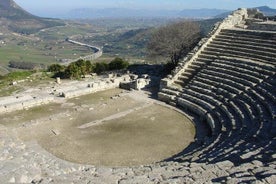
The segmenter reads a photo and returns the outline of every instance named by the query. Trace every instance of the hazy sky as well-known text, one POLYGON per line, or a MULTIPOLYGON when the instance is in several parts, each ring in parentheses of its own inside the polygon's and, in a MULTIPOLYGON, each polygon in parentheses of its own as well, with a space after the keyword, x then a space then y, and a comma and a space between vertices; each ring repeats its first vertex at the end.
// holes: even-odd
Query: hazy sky
POLYGON ((210 8, 227 9, 231 10, 236 9, 240 7, 255 7, 265 5, 269 6, 276 9, 276 0, 15 0, 19 5, 26 9, 30 11, 39 10, 46 10, 50 11, 57 10, 61 8, 64 10, 70 10, 70 9, 87 7, 92 8, 102 8, 111 7, 132 8, 137 9, 141 8, 152 9, 152 8, 159 9, 183 9, 206 8, 210 8))

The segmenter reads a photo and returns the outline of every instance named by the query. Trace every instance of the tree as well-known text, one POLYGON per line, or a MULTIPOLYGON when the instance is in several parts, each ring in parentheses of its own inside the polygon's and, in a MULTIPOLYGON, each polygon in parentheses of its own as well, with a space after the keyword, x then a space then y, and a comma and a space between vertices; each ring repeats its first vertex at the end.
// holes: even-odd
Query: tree
POLYGON ((85 70, 86 74, 88 74, 92 73, 94 69, 93 66, 90 61, 85 61, 85 65, 86 71, 85 70))
POLYGON ((53 64, 49 66, 48 69, 49 72, 59 73, 60 72, 63 70, 64 70, 64 66, 62 66, 58 64, 53 64))
POLYGON ((173 23, 165 26, 158 29, 153 32, 148 44, 148 53, 150 57, 160 57, 171 61, 175 65, 193 48, 200 38, 200 26, 196 22, 188 21, 180 21, 182 22, 173 23))
POLYGON ((107 63, 103 62, 97 62, 95 66, 95 69, 94 69, 97 74, 99 74, 105 71, 108 71, 109 69, 109 65, 107 63))
POLYGON ((109 63, 109 70, 118 70, 127 68, 129 65, 129 63, 128 62, 123 60, 123 59, 116 57, 118 58, 116 58, 109 63))
POLYGON ((80 59, 74 63, 76 64, 76 65, 78 69, 78 73, 79 71, 81 75, 85 75, 87 73, 87 69, 86 66, 87 68, 86 61, 82 60, 84 59, 80 59))
POLYGON ((77 62, 72 62, 74 63, 70 63, 65 70, 65 77, 68 78, 72 79, 73 78, 80 78, 82 73, 79 66, 75 63, 77 62))

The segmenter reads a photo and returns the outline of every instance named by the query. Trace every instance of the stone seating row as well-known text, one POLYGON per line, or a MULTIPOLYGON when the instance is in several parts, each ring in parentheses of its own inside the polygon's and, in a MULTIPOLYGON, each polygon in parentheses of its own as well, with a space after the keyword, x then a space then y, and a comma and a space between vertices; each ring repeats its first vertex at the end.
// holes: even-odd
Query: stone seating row
MULTIPOLYGON (((232 84, 235 84, 236 87, 240 82, 240 86, 242 85, 246 86, 253 87, 256 85, 252 83, 247 83, 247 81, 246 80, 242 80, 239 78, 228 75, 223 74, 219 73, 215 73, 208 70, 209 71, 203 71, 208 73, 206 74, 210 74, 206 76, 205 74, 206 79, 207 78, 213 77, 209 75, 212 74, 217 76, 220 76, 225 79, 229 78, 234 81, 236 82, 232 84)), ((250 92, 253 95, 251 96, 256 96, 259 100, 260 98, 262 103, 265 99, 265 98, 254 90, 251 89, 250 92)), ((272 108, 266 103, 264 103, 264 106, 271 111, 272 108)), ((217 77, 218 81, 220 81, 219 78, 218 79, 217 77)), ((224 82, 227 83, 227 82, 228 81, 224 82)), ((246 88, 249 89, 251 88, 246 88)))
POLYGON ((190 95, 187 93, 176 91, 170 90, 172 89, 168 89, 164 88, 159 94, 160 95, 162 99, 162 95, 166 96, 165 94, 167 94, 167 96, 170 100, 173 99, 175 100, 176 104, 192 112, 197 114, 202 117, 205 117, 206 115, 206 119, 204 118, 210 125, 214 132, 218 132, 214 130, 218 128, 219 130, 218 125, 214 125, 217 123, 216 116, 215 117, 213 113, 208 113, 206 112, 211 112, 215 107, 215 106, 204 101, 196 97, 196 94, 190 95))
POLYGON ((234 70, 230 70, 223 67, 220 66, 222 65, 216 66, 213 62, 211 66, 208 66, 209 71, 210 69, 217 72, 228 74, 236 77, 239 78, 250 81, 251 82, 257 84, 263 81, 263 79, 261 79, 258 77, 256 77, 251 75, 245 74, 247 73, 238 72, 234 70))
POLYGON ((247 46, 247 45, 251 45, 256 47, 272 49, 273 51, 276 48, 275 45, 276 42, 272 40, 268 41, 264 39, 257 39, 242 37, 238 37, 236 38, 231 36, 219 34, 220 35, 216 35, 216 37, 212 39, 212 41, 223 42, 225 42, 228 46, 231 43, 235 44, 239 44, 247 46))
MULTIPOLYGON (((240 134, 235 134, 235 137, 233 136, 227 138, 228 141, 227 141, 229 145, 225 144, 226 142, 222 144, 218 144, 216 145, 216 149, 211 149, 206 152, 205 155, 202 155, 202 160, 206 159, 207 157, 209 161, 212 160, 217 162, 223 160, 228 159, 226 160, 231 160, 231 157, 237 157, 233 159, 237 159, 237 163, 241 162, 244 159, 248 159, 248 158, 253 156, 254 157, 250 159, 255 159, 254 156, 255 156, 261 152, 264 151, 264 153, 268 151, 272 151, 276 148, 271 147, 270 143, 267 138, 262 138, 256 141, 256 138, 255 138, 251 136, 250 138, 246 138, 247 135, 243 133, 249 133, 247 132, 243 132, 240 134), (248 154, 248 156, 244 155, 248 154)), ((260 131, 260 129, 257 129, 256 132, 260 131)), ((266 125, 264 121, 262 125, 266 125)), ((260 156, 266 155, 264 154, 260 154, 260 156)))
POLYGON ((204 108, 196 103, 193 102, 184 98, 180 97, 178 97, 177 100, 177 105, 198 115, 201 117, 207 118, 206 119, 206 120, 210 127, 212 131, 212 134, 216 134, 217 133, 216 128, 217 130, 215 123, 214 117, 206 110, 206 107, 204 108))
MULTIPOLYGON (((202 153, 201 151, 199 157, 198 161, 205 162, 218 162, 224 160, 229 160, 235 163, 239 163, 241 159, 239 155, 250 153, 251 151, 247 150, 248 147, 244 147, 246 146, 245 142, 252 142, 255 147, 256 143, 253 138, 252 140, 252 134, 253 136, 261 129, 256 129, 254 127, 247 131, 235 132, 232 131, 227 134, 225 133, 220 133, 224 135, 222 139, 214 146, 210 146, 206 148, 202 153), (245 138, 248 136, 250 138, 245 138), (249 132, 251 132, 250 134, 249 136, 249 132)), ((262 146, 262 148, 266 146, 265 142, 262 146)), ((253 149, 251 150, 255 151, 258 149, 253 149)))
MULTIPOLYGON (((224 141, 220 141, 216 146, 209 149, 205 152, 201 154, 199 160, 206 162, 206 159, 209 163, 212 162, 217 162, 225 160, 229 160, 235 163, 239 163, 244 162, 242 156, 246 154, 250 154, 251 159, 255 159, 254 157, 255 155, 251 153, 254 152, 259 151, 259 149, 264 149, 267 145, 267 141, 262 141, 265 143, 261 144, 253 138, 252 139, 252 134, 254 135, 254 133, 261 129, 255 129, 253 128, 246 132, 242 132, 239 134, 233 134, 224 138, 226 140, 224 141), (259 148, 256 148, 256 144, 260 144, 260 148, 259 148), (248 134, 248 132, 252 132, 249 136, 249 138, 247 138, 248 134), (251 147, 251 150, 247 149, 251 147)), ((262 140, 266 140, 268 139, 264 139, 262 140)))
POLYGON ((275 53, 276 49, 264 48, 257 48, 253 47, 253 48, 249 46, 245 45, 240 45, 229 43, 231 44, 222 44, 214 43, 213 41, 209 43, 209 47, 205 49, 209 49, 214 51, 221 50, 227 51, 231 50, 235 51, 240 52, 254 53, 254 55, 265 55, 267 59, 275 57, 276 54, 275 53))
MULTIPOLYGON (((207 147, 208 148, 202 149, 201 147, 201 152, 206 149, 208 150, 209 148, 217 144, 212 144, 207 147)), ((227 133, 227 134, 231 132, 231 130, 229 130, 225 132, 227 133)), ((227 114, 230 110, 226 110, 227 114)), ((215 112, 219 112, 217 110, 217 108, 215 112)), ((221 142, 223 142, 223 140, 218 141, 221 142)), ((189 99, 191 99, 190 97, 189 99)), ((233 117, 232 116, 232 118, 233 118, 233 117)))
POLYGON ((245 74, 245 75, 253 77, 258 79, 263 80, 269 77, 269 75, 262 74, 262 73, 247 69, 239 67, 236 67, 230 64, 231 63, 226 63, 219 61, 216 60, 212 62, 212 66, 216 67, 221 68, 228 71, 228 72, 231 71, 241 74, 245 74))
POLYGON ((256 47, 264 48, 268 48, 268 50, 272 50, 276 49, 276 47, 274 43, 265 42, 264 40, 255 40, 244 38, 235 39, 235 38, 227 36, 222 35, 218 35, 211 41, 214 41, 214 43, 224 43, 229 45, 230 44, 250 45, 252 45, 256 47))
MULTIPOLYGON (((276 56, 274 49, 273 51, 265 49, 265 50, 266 51, 249 48, 245 45, 243 46, 227 45, 219 45, 212 42, 211 41, 206 49, 205 47, 205 51, 222 52, 223 52, 222 54, 223 56, 224 52, 229 52, 229 54, 237 54, 237 56, 241 56, 251 58, 257 57, 255 58, 257 59, 266 61, 267 60, 275 61, 274 57, 276 56), (243 54, 246 53, 248 54, 243 54)), ((254 60, 253 58, 252 60, 254 60)))
MULTIPOLYGON (((239 96, 243 97, 242 99, 243 101, 245 97, 246 98, 249 99, 249 103, 253 103, 254 105, 254 101, 250 96, 255 96, 255 98, 254 98, 256 102, 256 99, 260 99, 259 100, 262 105, 262 107, 266 109, 266 110, 270 109, 268 105, 266 104, 268 103, 263 103, 264 101, 264 97, 263 97, 254 90, 249 90, 250 94, 251 95, 247 95, 248 93, 249 92, 244 93, 244 91, 242 95, 239 96)), ((264 114, 264 112, 261 108, 257 106, 257 112, 260 112, 257 114, 264 114)), ((254 119, 253 117, 252 119, 254 119)))
POLYGON ((240 39, 241 38, 245 38, 249 40, 266 40, 267 43, 276 43, 276 40, 275 33, 271 32, 257 32, 249 30, 238 30, 222 29, 219 35, 228 36, 234 38, 240 39))
MULTIPOLYGON (((235 103, 231 102, 230 102, 232 105, 232 106, 236 107, 234 108, 236 113, 240 114, 240 118, 244 118, 244 116, 241 112, 237 107, 236 105, 233 105, 235 103)), ((251 114, 251 112, 252 111, 248 110, 249 114, 251 114)), ((260 110, 262 114, 262 111, 259 107, 259 112, 260 110)), ((249 107, 249 105, 246 106, 249 107)), ((229 110, 228 109, 228 111, 229 111, 229 110)), ((252 119, 253 119, 253 118, 252 117, 252 119)))
MULTIPOLYGON (((189 87, 194 90, 200 92, 198 93, 208 94, 210 97, 211 98, 219 100, 222 103, 224 103, 224 101, 227 101, 227 98, 225 98, 229 92, 227 89, 230 89, 223 85, 219 85, 219 88, 216 88, 207 92, 205 86, 199 85, 201 83, 195 82, 191 84, 190 85, 189 87), (219 90, 217 89, 221 89, 220 88, 225 90, 219 90)), ((255 119, 254 112, 251 108, 253 107, 249 105, 244 106, 246 107, 245 111, 250 113, 251 120, 255 119)), ((209 82, 211 81, 203 78, 204 84, 215 84, 216 86, 216 83, 209 82)), ((240 115, 240 116, 244 117, 244 113, 240 115)), ((199 76, 197 79, 198 80, 200 80, 199 76)), ((230 98, 232 100, 236 98, 230 98)), ((246 104, 247 104, 247 102, 243 102, 246 104)), ((237 110, 235 111, 239 111, 241 110, 237 110)), ((240 108, 243 109, 245 108, 240 108)))
POLYGON ((270 113, 271 113, 273 118, 276 118, 275 115, 276 117, 276 99, 275 95, 272 94, 276 94, 276 93, 266 89, 260 86, 257 86, 256 90, 258 90, 260 94, 262 94, 265 98, 267 103, 270 104, 269 109, 270 113))
POLYGON ((253 45, 260 45, 264 44, 264 46, 266 46, 271 45, 273 49, 274 48, 276 47, 272 45, 276 44, 275 43, 275 39, 270 39, 258 37, 252 38, 254 37, 250 37, 243 35, 233 35, 225 34, 221 32, 221 33, 215 36, 215 40, 219 39, 223 39, 221 41, 231 42, 238 43, 246 44, 251 43, 253 45))
POLYGON ((276 102, 275 104, 276 80, 275 76, 276 68, 275 63, 276 39, 275 35, 269 33, 261 34, 257 32, 236 31, 235 33, 231 33, 232 30, 222 30, 220 34, 214 38, 194 60, 188 64, 182 74, 178 75, 176 82, 181 85, 175 93, 173 88, 166 92, 166 88, 161 90, 162 93, 172 95, 176 105, 180 106, 184 109, 193 112, 196 116, 200 116, 202 120, 207 122, 213 132, 211 137, 207 140, 198 149, 177 158, 182 160, 189 159, 196 160, 200 162, 215 162, 227 159, 237 162, 253 158, 268 149, 273 149, 267 145, 267 140, 276 136, 276 131, 271 130, 276 126, 275 120, 276 102), (269 42, 266 37, 272 38, 269 42), (223 41, 228 42, 223 45, 223 41), (250 151, 255 152, 250 155, 250 151), (260 146, 257 149, 256 145, 260 146))
MULTIPOLYGON (((228 129, 236 129, 237 124, 235 123, 240 121, 237 120, 239 119, 235 119, 234 116, 235 116, 233 112, 237 112, 238 111, 240 114, 240 110, 236 110, 235 111, 236 106, 230 101, 223 101, 223 99, 227 99, 220 95, 216 95, 213 91, 208 92, 200 91, 200 88, 198 88, 199 93, 200 93, 205 95, 209 97, 202 100, 207 100, 208 98, 209 103, 212 103, 217 104, 218 102, 222 103, 214 110, 222 113, 219 114, 223 114, 226 116, 221 116, 223 117, 219 119, 225 119, 219 123, 223 123, 223 127, 225 127, 228 129), (226 117, 228 118, 225 118, 226 117)), ((243 116, 242 114, 238 116, 243 116)), ((193 83, 190 85, 193 86, 193 83)), ((194 89, 193 87, 192 89, 194 89)))
POLYGON ((233 119, 233 115, 230 113, 229 113, 230 111, 222 102, 212 96, 208 93, 201 93, 194 91, 189 88, 187 90, 183 91, 183 93, 192 95, 194 97, 198 98, 200 102, 201 101, 202 101, 201 104, 203 103, 207 103, 212 105, 213 106, 210 112, 211 113, 215 116, 218 121, 217 124, 218 124, 217 127, 221 127, 222 131, 224 129, 231 129, 236 126, 235 125, 233 126, 227 126, 226 124, 227 120, 230 121, 234 120, 233 119))
POLYGON ((242 48, 246 48, 251 50, 255 50, 270 53, 268 54, 275 53, 276 49, 276 48, 271 47, 271 45, 267 44, 260 43, 256 44, 255 45, 253 41, 252 43, 238 41, 234 40, 226 40, 220 41, 222 40, 217 40, 215 37, 210 43, 218 47, 231 47, 242 48))
POLYGON ((242 35, 250 37, 259 37, 267 39, 269 38, 274 39, 276 39, 272 33, 274 32, 268 31, 262 31, 247 29, 221 29, 220 32, 222 34, 227 34, 238 35, 242 35))
POLYGON ((221 64, 225 64, 232 65, 233 67, 245 69, 253 71, 267 76, 266 78, 275 74, 276 73, 276 69, 275 66, 268 66, 264 64, 259 64, 249 61, 239 59, 221 58, 222 59, 217 59, 214 61, 218 60, 221 64))
POLYGON ((269 57, 262 55, 254 54, 254 51, 250 52, 242 51, 244 52, 228 49, 227 51, 226 49, 214 48, 213 48, 210 47, 201 52, 202 53, 208 55, 213 55, 211 56, 219 57, 223 56, 230 57, 239 58, 250 59, 250 60, 264 63, 271 64, 275 63, 275 58, 271 57, 269 57))

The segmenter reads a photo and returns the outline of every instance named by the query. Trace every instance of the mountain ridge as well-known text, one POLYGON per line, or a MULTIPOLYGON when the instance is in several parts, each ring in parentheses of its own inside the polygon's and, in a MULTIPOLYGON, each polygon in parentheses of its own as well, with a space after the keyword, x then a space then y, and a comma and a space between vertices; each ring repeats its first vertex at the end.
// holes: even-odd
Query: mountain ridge
MULTIPOLYGON (((130 18, 128 17, 137 18, 150 18, 154 17, 177 18, 183 18, 198 19, 219 18, 223 18, 229 15, 233 10, 218 9, 214 8, 188 9, 178 10, 152 10, 142 9, 120 8, 105 8, 101 9, 93 8, 78 8, 70 11, 63 17, 73 19, 84 19, 107 18, 130 18)), ((262 12, 267 16, 276 15, 276 9, 273 9, 267 6, 261 6, 259 7, 253 7, 258 9, 262 12)))
MULTIPOLYGON (((267 6, 262 6, 258 7, 254 7, 253 9, 257 9, 262 12, 265 16, 276 16, 276 9, 271 8, 267 6)), ((227 12, 225 12, 214 17, 215 18, 224 18, 228 16, 230 13, 231 15, 231 11, 227 12)))
POLYGON ((12 0, 1 0, 0 3, 0 17, 4 18, 13 19, 21 19, 34 18, 34 17, 38 18, 37 16, 33 15, 22 8, 18 5, 12 0))
POLYGON ((106 8, 102 9, 88 8, 77 8, 79 9, 74 9, 68 12, 66 16, 68 18, 76 19, 101 18, 122 18, 131 17, 135 18, 140 17, 159 17, 180 18, 209 18, 225 12, 228 12, 230 10, 216 9, 186 9, 177 11, 175 10, 153 10, 141 9, 119 8, 106 8))
POLYGON ((12 0, 1 0, 0 3, 0 19, 1 23, 0 32, 9 32, 9 31, 17 33, 26 34, 31 34, 43 29, 51 27, 59 26, 64 25, 63 23, 58 20, 54 19, 49 19, 43 18, 33 15, 22 8, 18 5, 12 0))
POLYGON ((267 6, 261 6, 259 7, 255 7, 258 9, 262 12, 267 16, 276 16, 276 9, 271 8, 267 6))

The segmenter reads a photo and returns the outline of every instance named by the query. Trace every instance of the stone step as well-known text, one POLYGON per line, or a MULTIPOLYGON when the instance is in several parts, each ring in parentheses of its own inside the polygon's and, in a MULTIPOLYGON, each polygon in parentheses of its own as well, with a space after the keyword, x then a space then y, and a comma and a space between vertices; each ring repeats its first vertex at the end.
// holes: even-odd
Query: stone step
POLYGON ((262 41, 255 42, 254 40, 242 39, 234 39, 230 37, 226 37, 221 35, 218 35, 212 40, 216 42, 227 43, 233 43, 249 45, 255 45, 261 47, 273 49, 276 49, 276 46, 273 44, 262 41))
POLYGON ((229 50, 224 49, 214 48, 209 47, 200 53, 205 54, 211 55, 214 57, 219 57, 224 56, 229 57, 240 58, 249 59, 253 61, 256 61, 265 63, 272 64, 275 62, 275 58, 269 57, 262 55, 254 54, 254 52, 237 51, 235 50, 227 49, 229 50))
POLYGON ((207 48, 204 49, 206 50, 211 49, 215 51, 236 51, 236 53, 248 53, 253 54, 257 56, 261 55, 267 56, 264 58, 272 58, 276 56, 276 50, 274 51, 265 50, 261 50, 253 48, 249 48, 245 46, 226 45, 220 45, 212 43, 210 43, 207 48))
POLYGON ((276 48, 271 47, 271 45, 267 45, 259 43, 253 43, 251 44, 238 42, 234 40, 221 41, 219 40, 214 39, 209 43, 212 45, 216 45, 218 47, 233 47, 242 48, 244 47, 253 50, 263 51, 265 52, 274 53, 276 52, 276 48))

